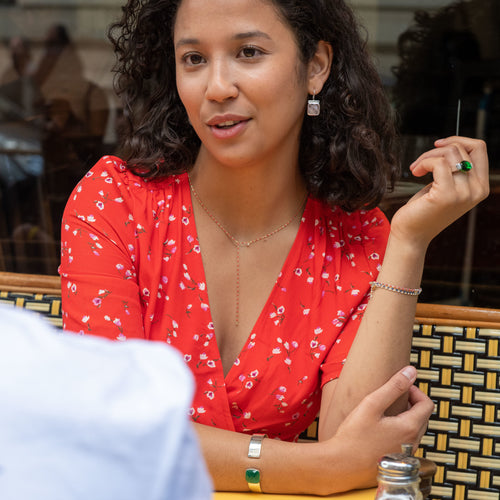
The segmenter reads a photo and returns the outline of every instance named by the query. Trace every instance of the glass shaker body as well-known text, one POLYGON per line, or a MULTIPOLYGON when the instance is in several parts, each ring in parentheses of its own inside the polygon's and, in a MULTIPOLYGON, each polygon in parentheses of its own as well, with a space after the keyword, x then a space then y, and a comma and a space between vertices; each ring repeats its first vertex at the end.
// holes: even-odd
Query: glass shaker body
POLYGON ((422 500, 423 498, 419 487, 420 479, 418 473, 420 464, 418 459, 403 453, 398 454, 390 454, 383 457, 379 460, 378 469, 378 488, 376 493, 375 500, 422 500))
POLYGON ((414 481, 396 482, 379 477, 378 480, 378 486, 375 498, 377 500, 422 500, 423 498, 419 486, 420 479, 418 478, 414 481))

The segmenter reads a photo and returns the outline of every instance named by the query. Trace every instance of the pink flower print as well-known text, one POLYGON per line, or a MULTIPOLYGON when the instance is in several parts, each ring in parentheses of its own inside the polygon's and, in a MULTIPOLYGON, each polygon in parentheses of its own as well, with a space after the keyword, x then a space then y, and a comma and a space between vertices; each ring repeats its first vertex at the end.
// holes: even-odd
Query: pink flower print
POLYGON ((116 340, 121 341, 126 341, 127 339, 127 338, 123 333, 119 333, 119 334, 116 338, 116 340))
POLYGON ((172 222, 176 220, 176 219, 175 215, 171 214, 169 217, 169 222, 172 222))
POLYGON ((94 216, 93 215, 89 215, 88 217, 87 215, 87 221, 90 222, 95 222, 96 220, 94 216))
POLYGON ((270 318, 274 320, 274 325, 278 326, 284 321, 285 317, 285 307, 281 305, 282 306, 277 306, 274 304, 272 304, 274 309, 274 311, 270 313, 270 318))
POLYGON ((209 307, 208 304, 202 302, 200 306, 203 311, 208 311, 209 307))
POLYGON ((250 377, 255 378, 258 376, 259 372, 258 370, 255 370, 250 373, 250 377))
POLYGON ((181 218, 181 220, 183 224, 187 226, 189 223, 189 218, 185 216, 181 218))
POLYGON ((205 394, 208 399, 213 400, 215 396, 214 392, 212 391, 206 391, 205 394))
POLYGON ((300 277, 302 274, 302 269, 300 268, 296 268, 294 272, 295 272, 295 275, 300 277))
POLYGON ((274 397, 275 402, 276 401, 273 405, 277 410, 280 413, 284 413, 284 408, 288 405, 285 400, 286 387, 282 386, 281 386, 272 391, 270 396, 274 397))
POLYGON ((198 282, 198 289, 201 291, 205 291, 206 287, 206 284, 204 282, 200 282, 199 284, 198 282))
POLYGON ((246 376, 242 374, 240 375, 238 376, 240 377, 238 377, 241 382, 243 382, 246 378, 246 376))
POLYGON ((250 389, 252 388, 254 384, 253 381, 249 380, 245 383, 245 387, 246 389, 250 389))
POLYGON ((216 366, 215 362, 212 360, 208 360, 207 362, 207 366, 210 368, 215 368, 216 366))
POLYGON ((150 291, 146 288, 145 287, 142 291, 142 293, 145 297, 149 297, 150 295, 150 291))
POLYGON ((105 180, 105 183, 110 184, 114 183, 113 182, 113 179, 111 177, 107 177, 105 180))
POLYGON ((291 365, 292 361, 288 356, 284 361, 286 365, 287 364, 289 366, 291 365))
POLYGON ((187 241, 190 243, 194 242, 195 240, 195 239, 192 235, 188 235, 187 237, 187 241))
POLYGON ((184 356, 184 360, 187 364, 188 363, 191 361, 192 357, 191 355, 187 354, 185 354, 184 356))
POLYGON ((342 327, 346 320, 346 314, 344 311, 340 310, 337 311, 337 316, 332 322, 333 325, 339 328, 342 327))
POLYGON ((243 413, 243 418, 248 420, 249 419, 251 418, 251 412, 248 411, 243 413))
POLYGON ((99 297, 97 297, 93 299, 93 302, 92 300, 94 306, 99 307, 100 307, 102 303, 102 299, 99 297))
POLYGON ((199 245, 195 245, 193 248, 194 251, 199 254, 201 251, 201 247, 199 245))
POLYGON ((81 320, 83 323, 87 323, 89 321, 90 317, 91 316, 86 315, 84 316, 83 316, 81 320))

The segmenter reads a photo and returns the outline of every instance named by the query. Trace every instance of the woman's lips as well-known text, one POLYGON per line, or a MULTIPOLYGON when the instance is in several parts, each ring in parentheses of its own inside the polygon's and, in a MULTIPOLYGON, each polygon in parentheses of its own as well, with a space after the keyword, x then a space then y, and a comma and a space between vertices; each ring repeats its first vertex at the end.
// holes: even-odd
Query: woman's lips
POLYGON ((214 121, 209 123, 210 130, 215 138, 219 139, 230 139, 235 137, 242 133, 247 127, 249 119, 224 119, 226 120, 214 121))

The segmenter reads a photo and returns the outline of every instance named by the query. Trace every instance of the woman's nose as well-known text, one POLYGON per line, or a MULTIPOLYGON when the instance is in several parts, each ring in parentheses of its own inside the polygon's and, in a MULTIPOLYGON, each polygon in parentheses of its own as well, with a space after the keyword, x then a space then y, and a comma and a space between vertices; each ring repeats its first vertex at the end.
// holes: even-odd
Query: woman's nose
POLYGON ((222 102, 228 99, 235 98, 238 94, 238 87, 236 81, 236 75, 230 62, 220 60, 211 61, 212 63, 209 71, 206 92, 206 98, 218 102, 222 102))

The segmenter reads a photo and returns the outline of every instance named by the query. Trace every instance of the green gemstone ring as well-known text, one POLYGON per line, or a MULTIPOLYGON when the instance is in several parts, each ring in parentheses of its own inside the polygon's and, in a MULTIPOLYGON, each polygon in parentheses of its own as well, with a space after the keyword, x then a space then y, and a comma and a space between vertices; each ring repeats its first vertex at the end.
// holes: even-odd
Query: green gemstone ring
POLYGON ((259 470, 254 468, 248 468, 245 472, 245 479, 251 492, 262 493, 260 483, 261 479, 259 470))
POLYGON ((464 172, 469 172, 473 167, 472 163, 468 161, 464 160, 456 164, 457 171, 458 170, 464 172))

